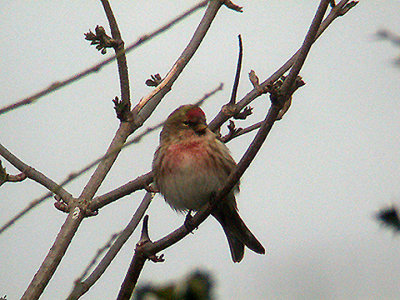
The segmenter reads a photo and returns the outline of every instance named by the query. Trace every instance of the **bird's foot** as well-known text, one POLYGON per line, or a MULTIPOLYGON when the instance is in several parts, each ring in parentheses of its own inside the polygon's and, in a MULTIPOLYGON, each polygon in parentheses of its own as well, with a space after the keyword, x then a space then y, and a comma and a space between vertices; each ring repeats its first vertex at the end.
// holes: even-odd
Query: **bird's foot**
POLYGON ((210 196, 209 205, 212 207, 216 208, 222 203, 221 201, 217 202, 216 195, 218 193, 214 192, 211 192, 210 196))
POLYGON ((184 225, 188 231, 191 231, 189 232, 193 233, 193 230, 197 229, 197 227, 193 225, 192 218, 194 217, 191 215, 191 211, 193 210, 189 210, 185 218, 184 225))
POLYGON ((144 187, 145 190, 150 193, 158 193, 160 192, 158 188, 153 184, 151 185, 147 185, 147 183, 144 187))

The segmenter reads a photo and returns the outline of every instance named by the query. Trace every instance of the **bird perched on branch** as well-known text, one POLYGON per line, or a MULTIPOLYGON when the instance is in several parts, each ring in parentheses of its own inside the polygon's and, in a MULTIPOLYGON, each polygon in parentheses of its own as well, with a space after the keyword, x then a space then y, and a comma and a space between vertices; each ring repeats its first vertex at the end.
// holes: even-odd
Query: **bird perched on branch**
MULTIPOLYGON (((207 126, 204 112, 197 105, 183 105, 170 114, 165 123, 160 136, 160 144, 154 156, 153 164, 154 182, 168 204, 174 209, 178 211, 199 210, 208 203, 211 197, 221 188, 236 165, 228 149, 207 126)), ((265 254, 265 249, 247 227, 239 215, 234 193, 239 190, 238 183, 227 197, 221 201, 211 213, 222 226, 228 241, 233 262, 239 262, 243 259, 245 245, 256 253, 265 254)))

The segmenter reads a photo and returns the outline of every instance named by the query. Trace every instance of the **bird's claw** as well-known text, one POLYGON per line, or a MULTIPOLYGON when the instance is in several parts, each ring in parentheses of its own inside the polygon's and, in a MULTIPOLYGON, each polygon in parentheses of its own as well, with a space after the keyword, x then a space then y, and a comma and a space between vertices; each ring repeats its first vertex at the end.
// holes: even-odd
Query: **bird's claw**
POLYGON ((197 229, 196 225, 195 227, 192 221, 193 217, 191 214, 191 210, 189 210, 185 218, 184 225, 188 231, 191 231, 189 232, 193 233, 193 230, 197 229))
POLYGON ((147 183, 144 187, 145 190, 150 193, 158 193, 160 192, 158 188, 154 185, 147 185, 147 183))

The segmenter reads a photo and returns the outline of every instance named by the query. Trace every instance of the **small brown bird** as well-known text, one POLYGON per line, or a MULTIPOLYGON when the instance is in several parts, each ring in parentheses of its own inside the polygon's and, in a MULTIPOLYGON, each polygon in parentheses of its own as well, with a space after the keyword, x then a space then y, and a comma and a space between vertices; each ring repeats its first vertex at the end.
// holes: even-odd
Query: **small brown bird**
MULTIPOLYGON (((196 105, 183 105, 170 114, 165 123, 160 136, 160 144, 154 156, 153 165, 154 180, 157 187, 169 205, 176 211, 199 210, 208 203, 212 195, 221 188, 236 165, 225 144, 218 140, 215 134, 207 128, 205 113, 196 105)), ((256 253, 265 254, 265 249, 247 227, 239 216, 234 193, 239 190, 238 184, 228 195, 221 204, 216 207, 212 214, 222 226, 228 241, 233 261, 239 262, 243 259, 245 245, 256 253)))

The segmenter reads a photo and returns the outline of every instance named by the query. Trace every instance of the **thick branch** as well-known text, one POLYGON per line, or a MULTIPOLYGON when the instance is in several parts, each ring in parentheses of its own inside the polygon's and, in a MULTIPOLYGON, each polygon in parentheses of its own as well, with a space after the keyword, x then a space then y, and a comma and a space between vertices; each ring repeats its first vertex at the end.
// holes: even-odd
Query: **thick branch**
POLYGON ((77 207, 75 210, 70 212, 59 233, 58 234, 54 243, 46 257, 42 263, 38 271, 35 275, 32 281, 22 297, 21 300, 29 300, 38 299, 49 282, 66 251, 84 216, 84 214, 77 207))

